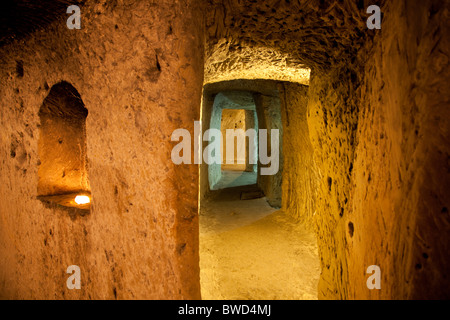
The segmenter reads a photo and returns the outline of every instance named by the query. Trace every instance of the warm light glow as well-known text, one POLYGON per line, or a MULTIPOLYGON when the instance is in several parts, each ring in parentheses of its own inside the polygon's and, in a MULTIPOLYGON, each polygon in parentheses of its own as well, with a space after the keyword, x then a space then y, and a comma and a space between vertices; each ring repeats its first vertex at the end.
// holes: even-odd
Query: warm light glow
POLYGON ((75 197, 75 202, 80 205, 85 204, 91 203, 90 202, 90 198, 87 196, 83 195, 79 195, 75 197))

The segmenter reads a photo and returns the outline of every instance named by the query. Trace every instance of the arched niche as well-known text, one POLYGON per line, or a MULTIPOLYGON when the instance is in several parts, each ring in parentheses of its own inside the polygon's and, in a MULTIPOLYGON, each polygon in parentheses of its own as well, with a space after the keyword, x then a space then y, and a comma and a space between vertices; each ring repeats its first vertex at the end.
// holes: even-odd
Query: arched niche
POLYGON ((38 144, 40 163, 38 171, 38 196, 41 200, 58 204, 63 206, 84 209, 90 209, 90 203, 83 203, 83 197, 75 198, 79 196, 86 196, 90 198, 90 188, 88 179, 86 149, 86 120, 88 113, 79 93, 70 83, 63 81, 53 86, 45 99, 39 111, 40 125, 40 134, 38 144))

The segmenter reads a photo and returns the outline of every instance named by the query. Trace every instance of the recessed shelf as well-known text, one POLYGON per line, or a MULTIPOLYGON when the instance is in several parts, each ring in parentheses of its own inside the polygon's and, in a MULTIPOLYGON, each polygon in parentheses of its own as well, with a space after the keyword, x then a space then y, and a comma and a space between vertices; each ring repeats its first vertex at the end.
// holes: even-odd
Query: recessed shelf
POLYGON ((79 204, 74 201, 77 196, 87 196, 91 200, 91 193, 84 191, 68 193, 56 195, 37 196, 38 199, 45 203, 52 204, 56 204, 64 207, 68 207, 75 208, 83 210, 90 210, 91 202, 84 204, 79 204))

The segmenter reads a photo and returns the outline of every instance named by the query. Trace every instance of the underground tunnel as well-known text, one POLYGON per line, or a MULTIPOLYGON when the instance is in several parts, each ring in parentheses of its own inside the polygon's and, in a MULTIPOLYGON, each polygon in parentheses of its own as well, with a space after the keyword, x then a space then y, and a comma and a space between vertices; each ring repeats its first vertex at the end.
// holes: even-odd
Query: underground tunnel
POLYGON ((48 0, 36 2, 17 0, 1 4, 0 37, 0 160, 0 299, 89 300, 231 300, 362 300, 450 299, 450 256, 449 89, 449 3, 437 0, 359 1, 279 0, 255 1, 208 1, 48 0), (79 266, 81 281, 80 289, 67 286, 70 266, 79 266), (184 133, 177 142, 171 138, 176 131, 184 133), (79 7, 80 16, 68 6, 79 7), (180 161, 173 162, 174 149, 180 161))

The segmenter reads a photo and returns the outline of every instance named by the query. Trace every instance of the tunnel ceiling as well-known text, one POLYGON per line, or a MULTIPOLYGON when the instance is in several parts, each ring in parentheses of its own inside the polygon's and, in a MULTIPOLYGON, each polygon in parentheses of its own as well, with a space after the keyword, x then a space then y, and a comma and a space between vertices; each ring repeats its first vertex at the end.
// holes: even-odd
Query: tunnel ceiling
POLYGON ((208 94, 213 95, 226 91, 245 91, 263 94, 264 95, 274 97, 278 97, 279 93, 276 85, 280 82, 264 79, 251 80, 243 79, 236 79, 227 81, 211 83, 204 86, 204 89, 208 94))
MULTIPOLYGON (((319 0, 208 0, 208 5, 206 19, 207 35, 205 83, 210 83, 240 78, 247 79, 266 79, 292 81, 308 84, 310 69, 325 69, 354 55, 364 38, 370 35, 365 24, 367 17, 365 11, 369 3, 363 0, 356 1, 352 0, 333 1, 319 0)), ((39 29, 45 28, 48 24, 66 14, 67 7, 73 4, 82 5, 88 0, 7 0, 0 3, 0 46, 15 39, 20 39, 39 29)), ((380 6, 382 1, 376 1, 380 6)))
MULTIPOLYGON (((291 81, 308 84, 309 73, 306 67, 313 69, 324 70, 341 61, 348 61, 348 58, 354 56, 361 44, 371 33, 367 32, 366 21, 368 17, 366 10, 369 5, 366 1, 345 0, 341 1, 309 0, 269 0, 265 1, 253 0, 209 0, 210 9, 207 18, 207 35, 208 39, 206 53, 205 83, 237 79, 240 71, 243 79, 261 78, 291 81), (266 69, 272 74, 268 76, 260 71, 266 69)), ((382 0, 376 2, 381 5, 382 0)))

